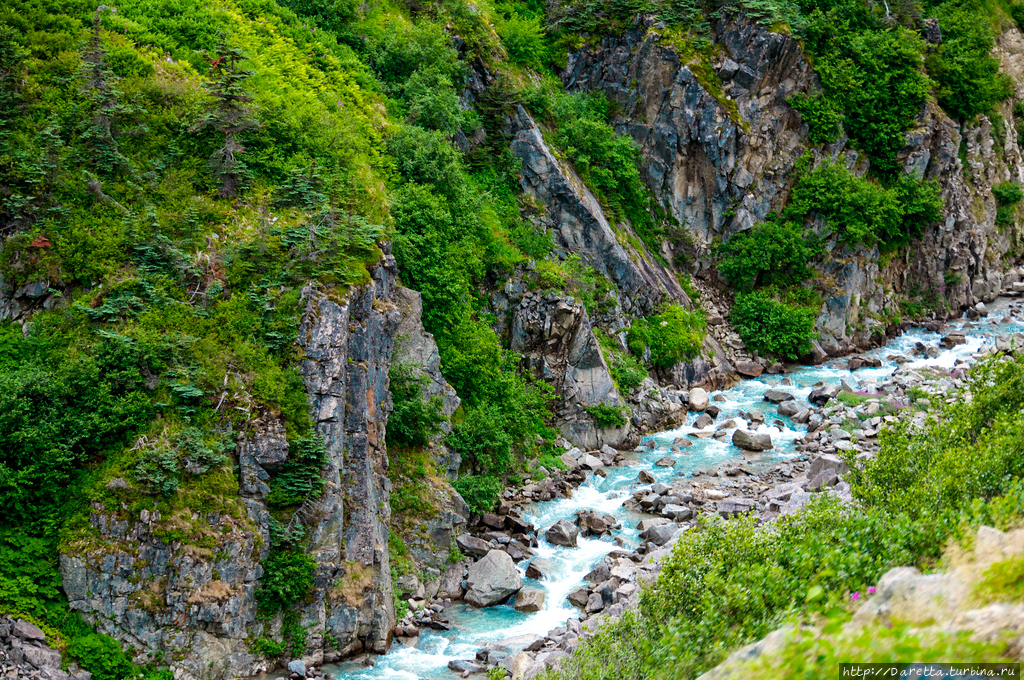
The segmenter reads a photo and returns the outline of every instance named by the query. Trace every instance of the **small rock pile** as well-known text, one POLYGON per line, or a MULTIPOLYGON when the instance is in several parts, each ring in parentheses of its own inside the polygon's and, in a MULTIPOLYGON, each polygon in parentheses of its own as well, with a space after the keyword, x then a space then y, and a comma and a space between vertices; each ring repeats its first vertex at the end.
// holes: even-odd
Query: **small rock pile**
POLYGON ((62 670, 62 656, 59 651, 47 646, 45 633, 30 622, 5 615, 0 615, 0 676, 5 680, 89 680, 92 674, 73 665, 66 670, 62 670))

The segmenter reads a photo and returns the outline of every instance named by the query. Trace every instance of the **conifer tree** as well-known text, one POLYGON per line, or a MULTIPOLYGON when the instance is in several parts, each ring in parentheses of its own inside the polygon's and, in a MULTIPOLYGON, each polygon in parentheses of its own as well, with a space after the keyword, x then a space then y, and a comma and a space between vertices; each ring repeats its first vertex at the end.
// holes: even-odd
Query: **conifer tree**
POLYGON ((83 53, 82 87, 91 104, 92 116, 82 124, 82 140, 94 154, 94 165, 101 174, 112 175, 121 170, 131 171, 130 162, 121 152, 116 139, 119 123, 129 112, 129 108, 123 102, 122 94, 118 88, 119 78, 110 70, 107 60, 107 51, 102 42, 100 16, 105 11, 116 12, 114 8, 100 4, 94 13, 92 33, 83 53))
POLYGON ((216 56, 211 63, 212 68, 211 81, 203 84, 214 98, 213 105, 206 115, 191 128, 195 131, 211 128, 224 135, 224 144, 211 155, 210 165, 222 184, 217 195, 222 198, 237 197, 241 183, 248 174, 244 161, 238 157, 245 152, 240 139, 241 133, 259 126, 253 115, 253 111, 248 105, 252 100, 244 86, 246 79, 253 75, 251 71, 241 68, 240 63, 246 58, 241 50, 229 44, 225 36, 221 36, 216 49, 216 56))

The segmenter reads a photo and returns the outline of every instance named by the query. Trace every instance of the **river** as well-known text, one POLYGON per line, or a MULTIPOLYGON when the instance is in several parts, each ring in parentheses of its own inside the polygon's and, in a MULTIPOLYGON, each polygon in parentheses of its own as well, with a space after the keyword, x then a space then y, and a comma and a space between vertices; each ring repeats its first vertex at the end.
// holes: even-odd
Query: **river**
MULTIPOLYGON (((446 666, 453 659, 472 659, 483 644, 525 634, 543 635, 579 612, 565 600, 571 591, 584 584, 584 576, 608 553, 620 547, 613 542, 616 537, 631 551, 641 543, 635 526, 645 515, 622 506, 638 486, 637 476, 641 468, 650 472, 659 481, 670 483, 674 477, 696 473, 730 460, 751 460, 727 440, 721 442, 712 438, 698 439, 683 453, 672 453, 672 440, 697 430, 690 424, 701 414, 690 413, 685 426, 645 439, 645 450, 627 454, 631 465, 606 468, 607 478, 590 476, 571 498, 534 503, 524 508, 524 518, 538 527, 539 546, 535 555, 554 564, 549 578, 537 581, 523 577, 526 585, 546 590, 545 608, 533 614, 518 613, 510 605, 479 609, 457 603, 444 612, 454 626, 450 632, 425 630, 411 647, 397 642, 372 668, 352 664, 324 665, 324 671, 344 680, 428 680, 457 678, 446 666), (623 527, 611 536, 599 539, 580 536, 578 548, 555 547, 543 540, 543 532, 559 519, 572 519, 578 510, 594 510, 614 515, 623 527), (675 468, 656 467, 653 463, 668 454, 678 458, 675 468)), ((844 379, 868 383, 888 377, 899 365, 887 358, 896 354, 909 357, 917 342, 940 349, 936 358, 914 360, 908 367, 952 368, 957 362, 979 351, 997 335, 1024 331, 1024 323, 1019 319, 1003 322, 1012 301, 1001 299, 991 305, 989 316, 976 322, 958 321, 949 323, 946 330, 964 327, 968 342, 948 350, 939 347, 940 335, 917 328, 891 340, 883 347, 864 353, 882 360, 882 367, 847 371, 843 359, 817 366, 800 367, 784 376, 770 376, 742 381, 732 389, 713 392, 726 400, 716 402, 722 413, 715 421, 722 422, 742 411, 763 411, 768 424, 781 420, 782 426, 768 427, 776 449, 759 455, 759 460, 796 456, 794 444, 807 430, 778 415, 776 406, 762 399, 764 392, 787 379, 793 384, 784 388, 804 403, 815 382, 838 383, 844 379)), ((528 560, 519 565, 524 571, 528 560)))

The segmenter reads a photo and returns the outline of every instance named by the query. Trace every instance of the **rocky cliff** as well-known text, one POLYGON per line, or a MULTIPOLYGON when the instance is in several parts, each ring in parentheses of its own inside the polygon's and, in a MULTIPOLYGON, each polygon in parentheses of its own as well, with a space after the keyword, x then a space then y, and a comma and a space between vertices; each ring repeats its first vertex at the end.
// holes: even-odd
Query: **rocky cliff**
MULTIPOLYGON (((430 388, 446 394, 449 414, 459 402, 439 376, 436 346, 419 324, 418 295, 397 285, 397 271, 390 253, 372 271, 373 281, 339 296, 334 290, 304 289, 305 308, 297 342, 311 415, 328 451, 323 495, 295 511, 285 529, 303 528, 308 553, 317 564, 314 587, 302 605, 298 623, 306 629, 306 662, 317 664, 364 651, 383 652, 388 648, 395 622, 388 544, 391 486, 384 434, 391 405, 388 377, 397 337, 404 360, 417 362, 440 383, 430 388)), ((288 461, 288 444, 280 418, 267 412, 247 422, 236 449, 239 478, 237 495, 224 488, 224 508, 179 508, 171 517, 138 505, 95 502, 88 514, 89 529, 65 547, 60 566, 70 604, 101 630, 128 644, 140 659, 165 658, 180 678, 224 678, 253 675, 269 670, 273 663, 251 649, 256 636, 280 634, 281 620, 261 620, 254 596, 271 543, 273 519, 265 504, 271 477, 288 461)), ((131 482, 120 477, 107 485, 108 491, 131 493, 131 482)), ((458 506, 446 517, 449 528, 456 521, 458 506)))
MULTIPOLYGON (((790 193, 796 161, 809 152, 814 160, 837 159, 861 175, 869 168, 844 138, 823 147, 810 145, 801 116, 786 102, 791 95, 813 89, 817 79, 797 39, 742 18, 718 21, 713 30, 717 57, 713 64, 715 79, 698 78, 686 55, 653 20, 642 21, 622 35, 571 53, 561 78, 569 91, 602 90, 621 110, 616 128, 632 136, 642 148, 644 179, 660 204, 666 205, 685 233, 671 235, 662 246, 667 260, 692 240, 696 251, 695 274, 709 282, 715 279, 710 249, 715 240, 727 240, 783 206, 790 193)), ((992 298, 1013 282, 1005 275, 1021 255, 1020 227, 996 225, 993 185, 1024 176, 1011 101, 1000 111, 1006 123, 995 140, 991 121, 983 115, 978 123, 959 125, 932 103, 923 110, 901 156, 907 171, 940 181, 946 217, 943 223, 929 227, 900 257, 886 259, 875 248, 848 248, 831 239, 821 273, 828 290, 816 323, 822 354, 842 354, 878 341, 886 332, 886 311, 898 309, 898 300, 917 294, 939 294, 954 312, 992 298)), ((1018 94, 1024 92, 1020 32, 1012 28, 1001 35, 996 51, 1018 94)), ((711 316, 727 310, 728 298, 705 302, 711 316)), ((727 342, 728 329, 722 329, 715 337, 727 342)))

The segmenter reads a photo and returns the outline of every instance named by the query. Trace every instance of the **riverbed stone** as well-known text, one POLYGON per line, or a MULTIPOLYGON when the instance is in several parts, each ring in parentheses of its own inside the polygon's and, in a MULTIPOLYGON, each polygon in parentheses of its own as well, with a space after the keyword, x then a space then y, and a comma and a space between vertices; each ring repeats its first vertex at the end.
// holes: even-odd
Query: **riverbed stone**
POLYGON ((577 527, 572 523, 566 520, 558 520, 545 534, 545 538, 554 545, 569 547, 577 547, 577 542, 579 531, 577 527))
POLYGON ((520 590, 516 597, 514 608, 518 611, 526 613, 532 613, 540 611, 543 608, 546 596, 545 591, 535 588, 525 588, 520 590))
POLYGON ((527 577, 539 580, 549 576, 554 565, 550 560, 539 558, 534 558, 529 564, 526 570, 527 577))
POLYGON ((709 404, 709 397, 707 392, 703 388, 695 387, 690 390, 688 396, 688 406, 690 411, 705 411, 709 404))
POLYGON ((744 450, 757 452, 767 450, 772 448, 772 441, 770 435, 764 433, 752 432, 748 430, 738 429, 733 434, 732 439, 732 443, 739 448, 744 450))
POLYGON ((482 557, 486 555, 491 548, 489 543, 477 537, 467 534, 463 534, 456 537, 456 543, 458 548, 465 554, 477 557, 482 557))
POLYGON ((735 364, 736 372, 741 376, 747 378, 756 378, 761 376, 764 370, 761 364, 751 361, 740 361, 735 364))
POLYGON ((841 388, 836 385, 825 385, 811 391, 807 399, 812 403, 818 406, 823 406, 836 397, 839 393, 841 388))
POLYGON ((662 546, 669 542, 679 531, 679 526, 673 523, 651 527, 642 533, 642 538, 657 546, 662 546))
POLYGON ((502 603, 523 588, 523 582, 511 557, 506 552, 499 550, 491 550, 482 559, 470 566, 466 582, 467 590, 464 599, 470 604, 477 607, 487 607, 502 603))
POLYGON ((795 398, 791 393, 780 390, 770 389, 765 392, 763 396, 763 400, 776 404, 781 404, 788 401, 794 400, 795 398))

